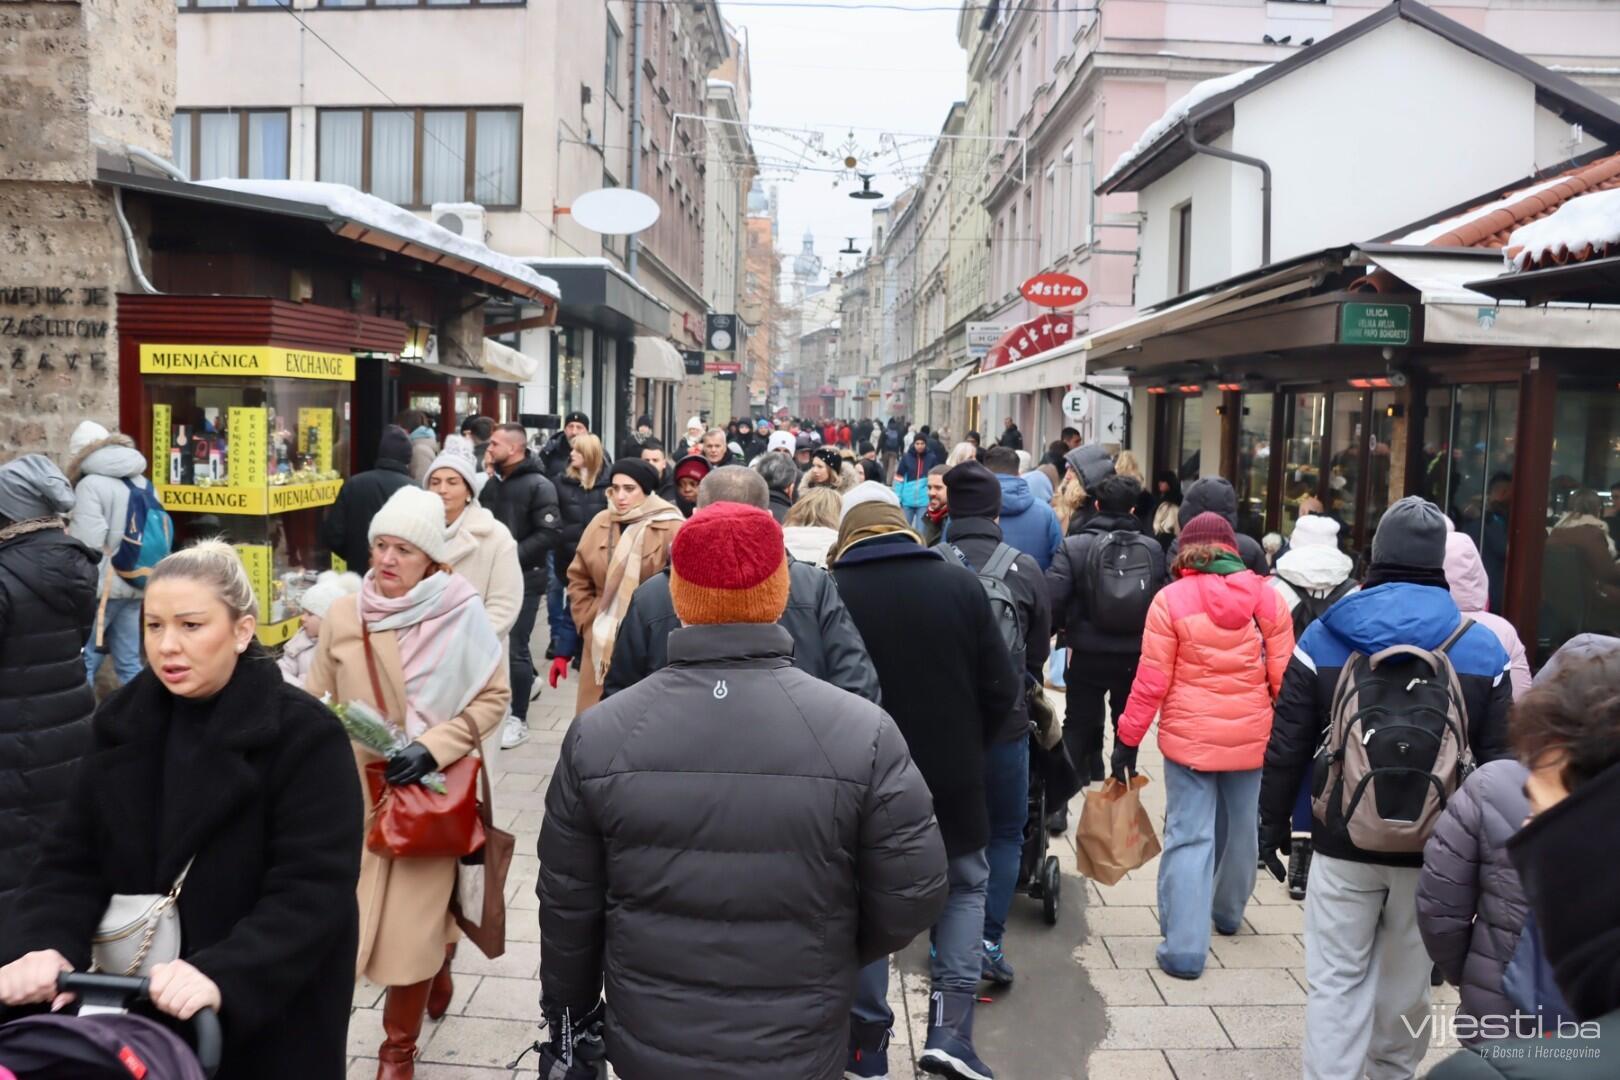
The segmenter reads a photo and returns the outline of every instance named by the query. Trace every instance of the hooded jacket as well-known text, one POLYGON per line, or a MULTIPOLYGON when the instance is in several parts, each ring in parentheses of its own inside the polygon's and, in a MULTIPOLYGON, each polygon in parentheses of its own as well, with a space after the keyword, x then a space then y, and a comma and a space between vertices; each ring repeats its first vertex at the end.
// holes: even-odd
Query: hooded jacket
POLYGON ((84 448, 70 460, 66 474, 74 485, 75 503, 69 519, 68 533, 101 556, 97 570, 98 591, 104 587, 110 600, 137 599, 143 593, 125 582, 118 574, 106 574, 108 560, 121 541, 127 519, 129 492, 125 479, 140 489, 150 486, 146 477, 147 459, 135 447, 134 441, 126 434, 108 434, 84 448))
MULTIPOLYGON (((1053 630, 1065 632, 1067 643, 1077 657, 1100 653, 1112 655, 1137 655, 1142 649, 1142 634, 1123 636, 1106 633, 1096 628, 1088 617, 1087 598, 1090 588, 1090 563, 1093 547, 1112 531, 1141 532, 1140 523, 1133 513, 1116 513, 1099 509, 1087 519, 1078 532, 1064 539, 1045 574, 1053 618, 1053 630)), ((1156 551, 1152 564, 1154 586, 1167 575, 1162 551, 1156 551)))
POLYGON ((825 569, 829 552, 837 537, 837 529, 821 526, 788 526, 783 528, 784 543, 789 553, 795 560, 825 569))
POLYGON ((1129 746, 1138 746, 1158 713, 1160 749, 1168 760, 1201 771, 1242 771, 1261 767, 1272 722, 1272 708, 1294 645, 1291 623, 1280 596, 1250 570, 1227 574, 1188 572, 1154 596, 1147 618, 1136 677, 1118 729, 1118 738, 1129 746))
MULTIPOLYGON (((1195 481, 1185 489, 1178 514, 1179 527, 1183 529, 1197 515, 1204 512, 1214 512, 1226 519, 1236 532, 1239 556, 1250 570, 1260 577, 1268 577, 1271 572, 1270 564, 1259 541, 1238 529, 1236 492, 1231 482, 1221 477, 1206 477, 1195 481)), ((1179 551, 1179 536, 1170 543, 1167 553, 1167 562, 1173 562, 1179 551)))
MULTIPOLYGON (((518 546, 519 561, 526 578, 537 578, 539 591, 544 591, 547 583, 546 555, 559 544, 561 520, 556 486, 543 475, 540 463, 531 452, 526 451, 523 459, 504 476, 497 472, 484 487, 479 499, 509 531, 518 546)), ((558 565, 558 574, 566 573, 566 566, 558 565)))
POLYGON ((397 489, 412 485, 410 470, 411 444, 400 428, 393 428, 381 437, 375 468, 354 475, 342 485, 335 503, 325 511, 320 528, 321 543, 345 560, 348 570, 363 575, 369 567, 370 545, 368 533, 371 520, 397 489))
POLYGON ((1097 486, 1105 478, 1115 472, 1112 458, 1103 447, 1093 444, 1087 444, 1070 450, 1064 457, 1066 464, 1077 473, 1081 484, 1088 494, 1094 494, 1097 486))
POLYGON ((1021 476, 997 475, 1001 493, 1000 529, 1006 543, 1031 557, 1043 573, 1050 565, 1054 554, 1063 538, 1055 513, 1049 504, 1035 499, 1026 479, 1021 476))
MULTIPOLYGON (((1310 608, 1301 611, 1300 606, 1308 601, 1326 601, 1349 580, 1354 562, 1337 547, 1338 526, 1334 520, 1317 515, 1302 517, 1295 526, 1294 537, 1296 543, 1278 556, 1270 582, 1283 598, 1299 634, 1309 622, 1310 608)), ((1341 593, 1341 597, 1353 591, 1353 587, 1341 593)))
POLYGON ((1531 688, 1531 675, 1526 652, 1514 626, 1504 618, 1487 610, 1489 586, 1486 570, 1473 540, 1467 535, 1449 531, 1444 569, 1450 592, 1460 611, 1495 634, 1507 655, 1512 696, 1515 700, 1531 688))
POLYGON ((743 1080, 785 1073, 804 1080, 837 1080, 844 1075, 850 1007, 860 966, 901 948, 936 920, 947 897, 945 854, 924 783, 895 724, 879 707, 792 667, 793 639, 781 626, 737 624, 683 628, 669 634, 669 665, 580 715, 568 729, 548 791, 538 850, 543 1003, 585 1013, 605 990, 607 1055, 621 1077, 743 1080))
MULTIPOLYGON (((1329 725, 1332 699, 1342 669, 1353 652, 1368 656, 1396 644, 1412 644, 1433 651, 1456 629, 1462 616, 1447 590, 1432 586, 1395 582, 1363 589, 1339 601, 1309 627, 1297 643, 1285 677, 1266 754, 1260 801, 1261 823, 1287 823, 1315 751, 1329 725)), ((1463 694, 1470 746, 1477 764, 1507 756, 1506 721, 1511 698, 1506 655, 1492 631, 1476 623, 1448 651, 1463 694)), ((1422 854, 1364 853, 1350 842, 1344 824, 1315 820, 1312 827, 1313 850, 1336 858, 1398 866, 1421 866, 1422 854)))
MULTIPOLYGON (((1050 652, 1051 632, 1050 604, 1044 580, 1036 559, 1026 553, 1020 553, 1005 577, 1025 630, 1024 666, 1036 682, 1041 680, 1045 662, 1050 652)), ((976 573, 988 564, 997 547, 1003 542, 1017 548, 1005 535, 1005 516, 1001 528, 992 519, 981 517, 959 517, 951 520, 948 543, 962 552, 976 573)), ((995 741, 1006 742, 1027 736, 1030 722, 1027 694, 1019 693, 1014 707, 1008 714, 995 741)))

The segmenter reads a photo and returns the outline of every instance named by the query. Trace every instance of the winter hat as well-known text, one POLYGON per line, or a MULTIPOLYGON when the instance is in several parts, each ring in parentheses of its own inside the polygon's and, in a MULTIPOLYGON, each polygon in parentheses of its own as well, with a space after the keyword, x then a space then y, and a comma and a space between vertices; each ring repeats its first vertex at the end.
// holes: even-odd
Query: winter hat
POLYGON ((795 452, 812 451, 817 447, 817 440, 808 434, 802 434, 796 437, 794 448, 795 452))
POLYGON ((1212 544, 1222 546, 1235 552, 1237 548, 1237 540, 1232 525, 1220 514, 1206 511, 1195 516, 1183 529, 1180 535, 1180 545, 1183 550, 1197 545, 1212 544))
POLYGON ((866 503, 883 503, 898 509, 900 505, 897 494, 890 488, 873 481, 864 481, 843 494, 840 517, 841 521, 856 507, 866 503))
POLYGON ((653 423, 652 418, 648 415, 642 415, 637 417, 636 422, 636 427, 644 427, 653 428, 653 423))
POLYGON ((945 473, 943 478, 947 491, 947 504, 950 516, 954 519, 975 517, 991 519, 1000 515, 1002 504, 1002 490, 997 476, 975 461, 970 460, 958 464, 945 473))
POLYGON ((374 543, 378 536, 392 536, 404 541, 424 552, 433 562, 444 563, 448 556, 444 503, 439 497, 421 488, 408 486, 395 491, 371 520, 368 531, 368 542, 374 543))
POLYGON ((1081 484, 1088 494, 1092 494, 1103 479, 1115 472, 1113 461, 1105 449, 1097 445, 1085 445, 1070 451, 1065 455, 1066 464, 1078 475, 1081 484))
POLYGON ((304 592, 299 602, 302 611, 323 619, 333 603, 342 596, 360 592, 362 581, 359 575, 351 572, 339 573, 332 571, 324 571, 318 577, 316 583, 304 592))
POLYGON ((1389 507, 1378 524, 1372 545, 1372 563, 1377 564, 1428 569, 1443 569, 1446 547, 1445 517, 1436 506, 1419 496, 1413 495, 1401 499, 1389 507))
POLYGON ((795 451, 795 438, 789 431, 779 430, 770 433, 767 449, 771 451, 779 451, 791 454, 795 451))
POLYGON ((468 439, 458 434, 447 436, 443 449, 433 460, 423 477, 422 485, 425 489, 433 473, 441 469, 448 468, 460 475, 469 490, 476 492, 481 486, 478 481, 479 472, 476 468, 473 456, 472 445, 468 439))
POLYGON ((610 479, 616 476, 623 475, 630 478, 647 494, 651 494, 658 485, 658 474, 650 464, 638 458, 621 458, 613 464, 608 474, 610 479))
POLYGON ((109 430, 95 421, 86 420, 79 423, 70 437, 68 448, 68 456, 70 460, 77 457, 90 446, 111 436, 109 430))
POLYGON ((689 435, 695 427, 700 433, 704 430, 704 426, 700 417, 695 416, 688 418, 685 429, 689 435))
POLYGON ((12 523, 69 514, 75 503, 74 492, 66 477, 51 459, 39 454, 28 454, 0 467, 0 517, 12 523))
POLYGON ((590 426, 590 417, 585 413, 577 409, 566 414, 563 421, 564 425, 577 422, 583 425, 589 430, 590 426))
POLYGON ((1325 515, 1311 514, 1302 517, 1297 521, 1289 541, 1291 548, 1301 548, 1321 546, 1338 549, 1339 522, 1325 515))
POLYGON ((401 464, 409 464, 412 455, 409 434, 401 427, 391 424, 385 426, 379 442, 377 462, 390 461, 401 464))
POLYGON ((682 459, 675 467, 673 474, 674 479, 678 480, 684 477, 692 477, 700 481, 713 470, 712 464, 705 458, 698 454, 694 454, 682 459))
POLYGON ((822 461, 835 477, 840 473, 843 461, 841 454, 836 449, 829 447, 823 447, 813 452, 813 459, 822 461))
POLYGON ((698 510, 676 534, 670 553, 670 594, 677 615, 686 626, 728 623, 776 623, 787 605, 789 586, 788 562, 781 528, 768 512, 744 504, 717 502, 698 510))

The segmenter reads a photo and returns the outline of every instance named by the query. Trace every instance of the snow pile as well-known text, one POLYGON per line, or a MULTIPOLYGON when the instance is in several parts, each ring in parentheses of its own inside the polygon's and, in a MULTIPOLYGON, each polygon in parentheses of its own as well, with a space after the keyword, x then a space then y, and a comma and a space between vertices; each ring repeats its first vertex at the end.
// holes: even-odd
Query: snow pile
POLYGON ((1526 224, 1513 231, 1503 254, 1513 270, 1524 270, 1529 263, 1562 262, 1570 255, 1584 258, 1593 250, 1620 245, 1620 188, 1585 195, 1570 200, 1549 216, 1526 224))
POLYGON ((1391 244, 1421 246, 1432 244, 1439 237, 1499 210, 1506 209, 1516 203, 1566 180, 1567 176, 1560 175, 1527 187, 1511 191, 1495 201, 1472 208, 1462 213, 1390 240, 1391 244))
POLYGON ((453 233, 401 207, 343 184, 310 181, 234 179, 220 179, 200 182, 205 186, 265 197, 321 206, 338 216, 474 263, 525 283, 559 300, 560 290, 555 280, 539 274, 518 260, 494 251, 485 245, 453 233))
POLYGON ((1196 84, 1160 117, 1146 128, 1135 144, 1118 159, 1101 184, 1106 184, 1123 171, 1170 130, 1182 122, 1199 106, 1211 99, 1244 84, 1271 66, 1265 64, 1244 69, 1196 84))

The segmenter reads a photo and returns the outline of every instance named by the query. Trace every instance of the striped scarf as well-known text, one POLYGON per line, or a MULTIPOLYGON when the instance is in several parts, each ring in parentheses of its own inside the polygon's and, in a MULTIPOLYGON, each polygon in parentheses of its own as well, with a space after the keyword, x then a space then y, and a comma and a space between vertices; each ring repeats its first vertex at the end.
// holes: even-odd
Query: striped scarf
POLYGON ((609 507, 610 529, 616 525, 621 531, 616 542, 611 542, 608 568, 602 588, 601 599, 591 627, 593 661, 598 684, 605 680, 619 628, 641 579, 643 552, 649 534, 648 525, 655 521, 684 521, 680 511, 659 496, 650 494, 639 505, 623 512, 609 507))

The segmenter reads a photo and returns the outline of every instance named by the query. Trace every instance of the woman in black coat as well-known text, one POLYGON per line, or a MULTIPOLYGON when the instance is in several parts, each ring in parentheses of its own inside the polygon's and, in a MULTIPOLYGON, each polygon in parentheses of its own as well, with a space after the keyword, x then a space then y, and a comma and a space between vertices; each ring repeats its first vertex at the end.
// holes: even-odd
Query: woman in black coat
POLYGON ((8 911, 26 869, 34 862, 39 838, 70 793, 74 766, 90 746, 90 718, 95 706, 94 691, 86 680, 82 651, 95 620, 98 554, 67 535, 61 515, 70 512, 75 498, 65 476, 45 457, 31 454, 0 467, 0 928, 9 922, 8 911))
POLYGON ((341 726, 321 703, 283 680, 276 666, 255 643, 254 596, 233 549, 216 540, 167 557, 154 571, 145 592, 144 643, 150 667, 101 705, 93 721, 94 745, 82 763, 74 791, 0 934, 0 1005, 17 1006, 51 1002, 59 970, 83 970, 90 964, 92 936, 112 894, 167 893, 190 862, 177 902, 182 940, 179 960, 150 966, 152 1004, 158 1013, 185 1021, 203 1006, 217 1009, 225 1035, 220 1077, 233 1080, 279 1077, 337 1080, 344 1075, 359 921, 355 897, 362 840, 363 807, 352 750, 341 726))

